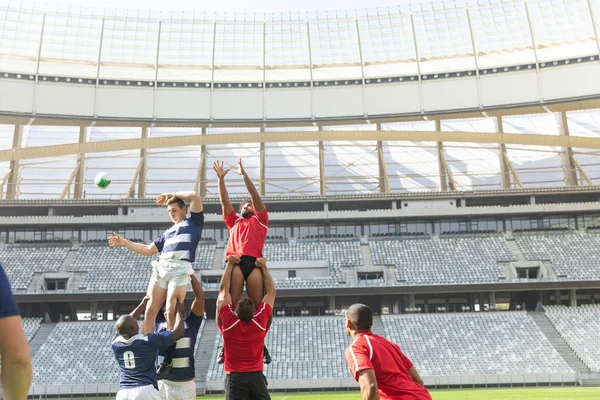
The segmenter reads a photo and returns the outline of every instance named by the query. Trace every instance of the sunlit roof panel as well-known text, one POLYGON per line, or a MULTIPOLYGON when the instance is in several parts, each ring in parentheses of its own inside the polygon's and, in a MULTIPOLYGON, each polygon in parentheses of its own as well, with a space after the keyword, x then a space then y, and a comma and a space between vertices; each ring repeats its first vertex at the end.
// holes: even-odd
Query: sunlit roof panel
POLYGON ((376 142, 362 141, 343 142, 333 141, 331 142, 324 142, 324 160, 326 183, 326 193, 332 194, 369 193, 377 192, 379 187, 378 174, 378 157, 377 153, 376 142))
POLYGON ((16 8, 0 8, 0 39, 0 62, 3 70, 24 73, 35 73, 37 68, 37 60, 44 16, 40 13, 34 12, 30 9, 20 9, 16 8))
POLYGON ((567 113, 567 119, 569 130, 569 134, 573 136, 600 137, 600 110, 584 110, 582 111, 572 111, 567 113))
POLYGON ((320 194, 320 180, 319 157, 318 142, 303 142, 299 143, 293 142, 265 143, 265 190, 267 195, 293 196, 298 195, 316 195, 320 194))
POLYGON ((507 116, 502 118, 504 133, 512 133, 554 135, 559 135, 559 126, 557 120, 557 115, 553 113, 546 113, 544 114, 523 115, 507 116))
POLYGON ((440 190, 439 172, 437 162, 437 151, 435 142, 409 142, 387 141, 383 143, 384 147, 384 156, 390 191, 395 192, 406 192, 435 191, 440 190))
POLYGON ((525 187, 546 187, 565 186, 564 175, 562 168, 561 149, 557 147, 529 146, 507 145, 507 155, 525 187))
MULTIPOLYGON (((260 145, 257 143, 243 143, 239 144, 233 143, 232 144, 214 145, 207 146, 207 195, 212 196, 218 196, 218 184, 216 175, 212 167, 215 161, 223 161, 225 168, 236 168, 238 158, 242 158, 243 164, 245 169, 257 188, 259 184, 260 168, 260 145)), ((242 178, 233 171, 230 171, 226 177, 226 183, 229 195, 238 197, 248 195, 246 187, 242 178)))

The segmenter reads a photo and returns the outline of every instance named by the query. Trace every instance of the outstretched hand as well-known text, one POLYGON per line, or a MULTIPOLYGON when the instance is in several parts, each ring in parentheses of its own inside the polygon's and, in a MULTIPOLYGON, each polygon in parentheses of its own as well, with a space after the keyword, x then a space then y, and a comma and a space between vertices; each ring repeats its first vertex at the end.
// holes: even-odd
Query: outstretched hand
POLYGON ((243 166, 242 162, 242 158, 240 157, 237 162, 237 167, 234 171, 238 174, 242 176, 246 176, 246 172, 243 166))
POLYGON ((224 162, 215 161, 213 165, 213 169, 214 169, 219 179, 223 179, 231 169, 231 168, 224 169, 224 162))
POLYGON ((110 247, 116 247, 123 246, 124 244, 124 240, 120 235, 115 232, 113 232, 113 236, 112 236, 108 238, 108 242, 110 247))

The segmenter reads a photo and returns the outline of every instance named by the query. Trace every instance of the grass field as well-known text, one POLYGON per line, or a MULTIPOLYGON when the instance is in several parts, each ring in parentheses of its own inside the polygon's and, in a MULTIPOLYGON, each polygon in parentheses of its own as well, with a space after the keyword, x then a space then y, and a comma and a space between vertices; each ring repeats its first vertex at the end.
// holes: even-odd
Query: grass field
MULTIPOLYGON (((600 399, 600 388, 528 388, 526 389, 487 389, 465 390, 443 390, 431 391, 433 400, 563 400, 600 399)), ((360 396, 358 392, 352 393, 333 393, 319 394, 315 393, 301 394, 275 394, 271 396, 273 400, 360 400, 360 396)), ((197 398, 200 399, 223 400, 224 396, 209 396, 197 398)))

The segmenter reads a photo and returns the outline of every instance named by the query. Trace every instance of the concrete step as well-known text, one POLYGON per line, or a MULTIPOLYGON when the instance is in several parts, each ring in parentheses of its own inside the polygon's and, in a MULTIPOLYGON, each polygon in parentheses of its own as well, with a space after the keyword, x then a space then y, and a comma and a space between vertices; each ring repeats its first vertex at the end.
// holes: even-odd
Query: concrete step
POLYGON ((506 240, 506 244, 507 243, 509 248, 518 261, 526 261, 526 259, 524 255, 518 245, 514 239, 510 240, 506 240))
POLYGON ((33 358, 39 350, 48 337, 54 329, 58 323, 41 323, 40 327, 32 339, 29 344, 31 353, 33 358))
POLYGON ((215 251, 215 256, 213 262, 212 269, 215 270, 222 270, 224 266, 225 255, 226 249, 217 247, 215 251))
POLYGON ((368 267, 373 265, 372 258, 371 250, 369 245, 367 244, 361 244, 361 250, 363 262, 363 265, 368 267))
POLYGON ((70 267, 72 263, 73 263, 77 256, 78 252, 78 250, 70 250, 63 262, 59 270, 59 272, 66 272, 72 269, 70 267))
POLYGON ((219 331, 214 320, 206 320, 198 346, 195 358, 195 363, 196 381, 204 383, 206 379, 214 351, 215 343, 215 338, 219 331))
POLYGON ((544 312, 527 312, 532 318, 559 354, 572 369, 577 372, 589 372, 589 369, 573 351, 561 336, 544 312))

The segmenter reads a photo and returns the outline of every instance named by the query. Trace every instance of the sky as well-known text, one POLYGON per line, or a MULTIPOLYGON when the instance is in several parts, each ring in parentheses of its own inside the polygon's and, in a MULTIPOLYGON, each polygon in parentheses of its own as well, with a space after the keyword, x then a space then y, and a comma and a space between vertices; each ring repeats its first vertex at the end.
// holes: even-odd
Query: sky
MULTIPOLYGON (((346 9, 371 8, 396 5, 407 2, 407 0, 289 0, 159 0, 36 0, 36 4, 60 5, 95 6, 106 8, 153 10, 161 10, 168 9, 174 11, 183 11, 188 10, 214 12, 242 12, 255 13, 288 12, 346 9)), ((28 4, 34 2, 30 0, 0 0, 0 4, 5 3, 23 3, 28 4)), ((410 1, 415 4, 420 1, 410 1)))

